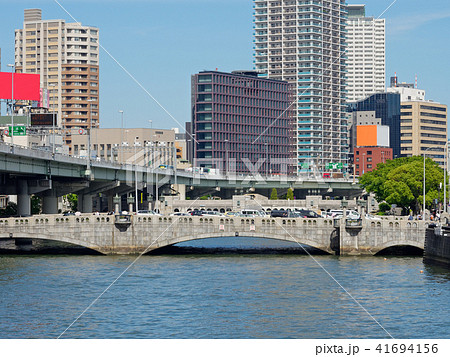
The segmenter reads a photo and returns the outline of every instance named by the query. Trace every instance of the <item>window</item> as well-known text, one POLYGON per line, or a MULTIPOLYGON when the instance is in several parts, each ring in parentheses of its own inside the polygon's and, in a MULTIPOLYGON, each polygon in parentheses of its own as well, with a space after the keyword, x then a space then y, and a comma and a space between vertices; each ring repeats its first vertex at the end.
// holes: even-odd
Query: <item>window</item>
POLYGON ((446 112, 446 108, 444 107, 439 107, 424 105, 420 105, 421 110, 422 109, 425 109, 437 111, 446 112))
POLYGON ((432 127, 428 126, 421 126, 420 129, 423 130, 437 131, 446 132, 447 130, 447 128, 432 127))

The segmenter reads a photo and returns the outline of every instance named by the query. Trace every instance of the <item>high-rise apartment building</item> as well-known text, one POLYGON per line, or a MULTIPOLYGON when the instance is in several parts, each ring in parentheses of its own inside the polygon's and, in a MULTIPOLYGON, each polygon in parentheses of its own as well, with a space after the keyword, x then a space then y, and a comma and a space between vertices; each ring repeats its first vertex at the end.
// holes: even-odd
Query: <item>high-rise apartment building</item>
MULTIPOLYGON (((57 112, 58 124, 66 128, 77 128, 98 127, 99 123, 99 28, 84 26, 78 23, 67 23, 63 20, 42 20, 42 13, 40 9, 25 9, 23 28, 15 31, 15 63, 17 72, 41 74, 41 88, 48 89, 50 110, 57 112)), ((70 146, 70 135, 65 140, 70 146)))
POLYGON ((348 71, 347 78, 347 99, 352 102, 363 99, 372 94, 385 91, 385 19, 377 19, 373 17, 366 17, 365 12, 365 5, 348 5, 347 34, 347 67, 348 71))
POLYGON ((264 78, 284 80, 290 83, 294 92, 294 100, 290 108, 294 111, 295 125, 293 133, 295 144, 295 166, 297 171, 310 170, 314 167, 324 172, 329 163, 347 164, 348 149, 347 120, 345 109, 346 96, 345 92, 346 78, 346 22, 347 12, 344 0, 254 0, 254 56, 255 68, 264 78))

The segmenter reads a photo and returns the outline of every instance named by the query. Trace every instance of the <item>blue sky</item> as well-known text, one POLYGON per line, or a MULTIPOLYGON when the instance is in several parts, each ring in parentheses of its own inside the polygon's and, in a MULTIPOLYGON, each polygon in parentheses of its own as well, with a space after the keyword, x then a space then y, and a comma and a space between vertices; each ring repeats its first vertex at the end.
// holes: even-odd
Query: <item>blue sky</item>
MULTIPOLYGON (((252 45, 252 0, 57 0, 82 24, 100 27, 100 44, 168 111, 166 112, 104 51, 100 52, 101 77, 100 81, 100 123, 102 127, 120 127, 120 115, 117 110, 124 110, 125 127, 149 127, 149 120, 153 121, 153 127, 167 128, 179 126, 190 120, 190 76, 202 70, 218 69, 222 71, 253 68, 252 45)), ((450 35, 450 2, 446 0, 367 0, 363 1, 348 1, 348 3, 366 3, 366 15, 377 17, 393 4, 383 15, 387 22, 387 79, 396 72, 400 81, 413 82, 417 73, 419 88, 427 90, 427 98, 450 105, 450 35)), ((6 70, 6 64, 13 62, 13 30, 22 26, 24 8, 42 8, 44 19, 64 19, 68 22, 73 22, 54 0, 33 1, 21 0, 0 0, 0 47, 2 51, 2 70, 6 70)))

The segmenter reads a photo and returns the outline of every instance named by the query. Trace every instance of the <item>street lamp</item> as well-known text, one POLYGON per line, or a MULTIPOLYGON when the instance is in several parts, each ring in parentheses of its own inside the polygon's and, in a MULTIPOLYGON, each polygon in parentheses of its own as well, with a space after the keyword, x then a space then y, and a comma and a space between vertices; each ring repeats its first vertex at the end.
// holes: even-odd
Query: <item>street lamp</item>
POLYGON ((226 162, 226 167, 225 171, 227 176, 228 176, 229 167, 228 152, 228 144, 229 140, 227 139, 224 140, 226 147, 226 158, 225 156, 226 162))
POLYGON ((124 128, 123 123, 123 115, 124 111, 123 110, 119 110, 119 112, 121 115, 121 141, 119 149, 120 149, 120 164, 124 163, 123 162, 123 132, 124 128))
POLYGON ((362 173, 363 175, 365 172, 365 157, 366 153, 362 153, 363 160, 362 173))
POLYGON ((27 110, 27 132, 28 130, 29 125, 30 127, 30 122, 31 110, 32 106, 31 105, 27 105, 29 106, 26 106, 27 110))
POLYGON ((268 155, 268 144, 267 142, 263 143, 265 144, 266 162, 265 169, 266 178, 268 175, 268 168, 269 164, 268 155))
POLYGON ((426 187, 426 178, 425 173, 426 167, 425 169, 426 156, 426 152, 431 149, 434 149, 434 147, 428 147, 423 153, 424 157, 423 172, 423 220, 425 220, 425 209, 426 209, 425 205, 426 187))
POLYGON ((14 145, 14 134, 13 136, 14 128, 14 84, 14 80, 15 64, 9 64, 6 66, 11 67, 12 81, 12 85, 11 92, 12 90, 11 101, 11 128, 10 133, 11 141, 11 145, 14 145))
MULTIPOLYGON (((54 105, 53 103, 52 114, 52 154, 54 158, 55 152, 55 110, 54 105)), ((53 88, 57 87, 56 86, 56 83, 53 83, 48 85, 53 88)))
POLYGON ((446 193, 446 179, 448 167, 448 140, 445 145, 445 153, 444 172, 444 213, 447 213, 446 193))
POLYGON ((138 211, 138 186, 137 179, 138 181, 137 174, 137 141, 139 138, 140 137, 135 137, 134 143, 135 151, 135 155, 134 159, 135 163, 135 206, 136 204, 135 210, 137 214, 138 211))
POLYGON ((89 118, 88 135, 88 146, 87 170, 87 175, 90 175, 91 165, 90 166, 91 154, 91 135, 92 123, 92 119, 91 102, 96 101, 93 99, 88 99, 87 102, 89 102, 89 108, 90 114, 89 118))
POLYGON ((153 121, 152 120, 148 120, 148 121, 150 125, 150 129, 152 129, 152 123, 153 121))

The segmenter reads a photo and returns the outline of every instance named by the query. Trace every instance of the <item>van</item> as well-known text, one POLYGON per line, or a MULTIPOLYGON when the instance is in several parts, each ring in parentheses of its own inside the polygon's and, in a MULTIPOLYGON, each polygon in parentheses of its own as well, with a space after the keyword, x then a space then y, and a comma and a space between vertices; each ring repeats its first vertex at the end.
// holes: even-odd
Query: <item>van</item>
MULTIPOLYGON (((352 210, 346 210, 346 214, 347 218, 352 219, 358 219, 360 218, 360 214, 356 211, 352 210)), ((330 215, 334 218, 342 218, 343 216, 343 210, 331 210, 327 213, 330 215)))
POLYGON ((244 209, 246 210, 241 210, 240 215, 242 217, 251 217, 249 218, 258 217, 264 217, 266 214, 263 212, 258 210, 248 209, 244 209))

